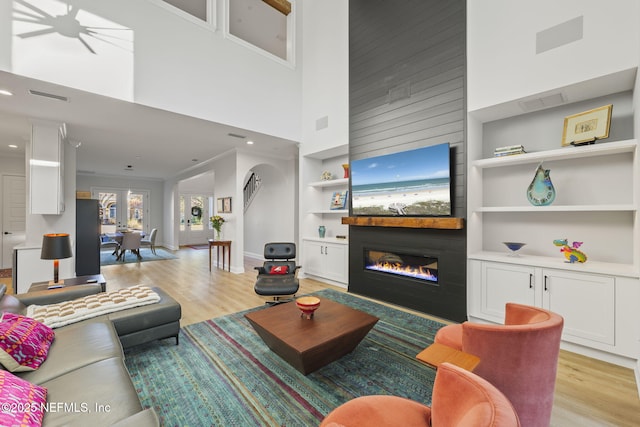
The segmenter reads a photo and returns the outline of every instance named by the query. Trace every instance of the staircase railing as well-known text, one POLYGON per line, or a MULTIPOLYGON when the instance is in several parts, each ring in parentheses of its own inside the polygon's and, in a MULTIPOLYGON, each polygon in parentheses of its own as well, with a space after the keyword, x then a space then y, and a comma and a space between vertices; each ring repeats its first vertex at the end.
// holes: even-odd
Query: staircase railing
POLYGON ((261 180, 259 176, 253 171, 244 187, 243 193, 244 195, 244 211, 246 211, 249 206, 257 193, 261 185, 261 180))

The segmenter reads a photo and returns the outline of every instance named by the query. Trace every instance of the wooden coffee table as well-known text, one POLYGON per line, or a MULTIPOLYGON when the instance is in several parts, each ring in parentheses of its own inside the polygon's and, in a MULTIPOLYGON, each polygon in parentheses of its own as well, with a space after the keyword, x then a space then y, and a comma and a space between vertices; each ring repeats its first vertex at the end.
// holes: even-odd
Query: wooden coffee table
POLYGON ((300 312, 294 302, 283 303, 269 308, 248 313, 245 316, 268 347, 299 371, 306 375, 330 363, 351 352, 368 333, 378 320, 376 317, 328 299, 321 299, 321 303, 311 320, 301 316, 300 312))

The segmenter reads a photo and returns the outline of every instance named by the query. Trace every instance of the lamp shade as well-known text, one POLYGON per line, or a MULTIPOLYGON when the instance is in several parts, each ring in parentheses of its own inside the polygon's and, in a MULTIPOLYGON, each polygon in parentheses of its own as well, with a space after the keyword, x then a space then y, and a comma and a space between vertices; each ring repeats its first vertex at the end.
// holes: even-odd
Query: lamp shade
POLYGON ((56 233, 54 234, 45 234, 43 237, 41 255, 41 259, 48 259, 52 260, 69 258, 73 256, 70 238, 69 239, 69 234, 63 233, 56 233))

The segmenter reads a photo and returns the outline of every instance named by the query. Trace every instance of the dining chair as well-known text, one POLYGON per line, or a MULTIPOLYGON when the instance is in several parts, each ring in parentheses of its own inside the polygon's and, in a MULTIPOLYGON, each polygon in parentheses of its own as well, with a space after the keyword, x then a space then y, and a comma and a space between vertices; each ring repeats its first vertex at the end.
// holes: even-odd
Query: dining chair
POLYGON ((117 241, 110 237, 106 235, 101 235, 101 240, 100 244, 101 250, 104 248, 113 248, 112 256, 118 254, 119 250, 119 244, 117 241))
POLYGON ((145 246, 149 246, 151 250, 154 255, 156 254, 155 245, 156 238, 157 232, 157 228, 153 228, 151 231, 149 236, 141 239, 141 247, 145 246))
POLYGON ((128 232, 123 234, 122 242, 120 245, 120 252, 118 258, 119 259, 121 258, 124 263, 126 256, 126 251, 129 250, 136 255, 139 260, 142 259, 140 252, 141 234, 137 232, 128 232))

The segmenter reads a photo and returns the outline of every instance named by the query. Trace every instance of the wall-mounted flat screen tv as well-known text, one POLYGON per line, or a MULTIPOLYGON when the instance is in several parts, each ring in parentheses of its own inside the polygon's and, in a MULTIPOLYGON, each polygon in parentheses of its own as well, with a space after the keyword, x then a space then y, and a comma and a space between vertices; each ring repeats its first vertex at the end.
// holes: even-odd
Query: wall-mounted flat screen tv
POLYGON ((352 214, 356 216, 448 216, 452 215, 451 198, 451 182, 450 147, 448 143, 444 143, 427 147, 351 161, 350 169, 351 173, 352 214))

